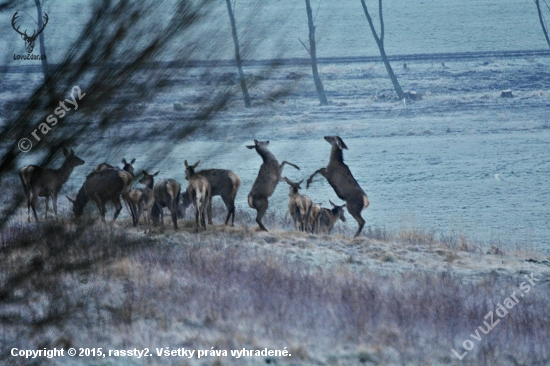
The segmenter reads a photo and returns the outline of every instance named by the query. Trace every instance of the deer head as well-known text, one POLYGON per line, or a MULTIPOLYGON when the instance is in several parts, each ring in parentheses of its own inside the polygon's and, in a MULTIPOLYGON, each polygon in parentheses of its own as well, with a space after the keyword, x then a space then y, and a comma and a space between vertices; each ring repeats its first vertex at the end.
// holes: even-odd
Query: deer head
POLYGON ((18 10, 17 12, 13 15, 12 22, 12 26, 15 31, 21 35, 21 37, 25 42, 25 46, 28 53, 32 53, 34 46, 35 41, 38 36, 44 29, 47 24, 49 19, 48 15, 44 12, 44 24, 40 30, 35 30, 31 36, 27 35, 27 29, 23 33, 19 31, 20 26, 16 27, 16 21, 18 17, 18 10))

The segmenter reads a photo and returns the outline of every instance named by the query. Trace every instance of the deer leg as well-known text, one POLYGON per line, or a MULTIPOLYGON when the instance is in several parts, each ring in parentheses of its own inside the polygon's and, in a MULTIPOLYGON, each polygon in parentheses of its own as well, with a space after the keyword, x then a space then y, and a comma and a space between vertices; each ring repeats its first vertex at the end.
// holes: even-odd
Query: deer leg
POLYGON ((46 207, 45 210, 45 220, 47 220, 48 208, 49 204, 49 200, 50 196, 45 196, 46 207))
POLYGON ((122 205, 119 197, 117 197, 111 200, 115 207, 115 211, 113 221, 114 222, 120 213, 122 209, 122 205))
POLYGON ((52 193, 52 202, 54 213, 57 219, 57 193, 52 193))
POLYGON ((358 237, 362 230, 365 223, 365 220, 361 217, 361 212, 363 208, 363 203, 361 202, 357 203, 353 203, 349 202, 351 203, 346 203, 347 210, 358 223, 359 225, 358 229, 354 237, 358 237))
POLYGON ((283 170, 285 164, 287 164, 297 169, 297 170, 301 170, 300 169, 298 166, 287 161, 283 161, 280 165, 279 167, 281 174, 283 170))
POLYGON ((206 209, 207 209, 208 223, 210 225, 214 224, 213 223, 212 218, 212 200, 208 200, 208 203, 206 209))
POLYGON ((233 221, 231 225, 232 226, 234 226, 234 212, 235 208, 233 199, 229 197, 230 198, 224 198, 226 197, 222 196, 222 199, 228 211, 225 221, 225 225, 227 225, 232 215, 233 217, 233 221))
POLYGON ((306 186, 306 189, 309 188, 310 184, 312 183, 313 177, 317 174, 321 174, 324 178, 328 179, 328 177, 327 173, 326 168, 321 168, 314 173, 308 178, 306 186))
POLYGON ((138 226, 140 217, 142 217, 141 216, 143 212, 145 217, 145 214, 143 210, 143 206, 140 201, 137 207, 137 209, 134 205, 134 210, 136 213, 135 222, 134 220, 133 226, 136 227, 138 226))
POLYGON ((266 212, 268 207, 268 201, 267 197, 258 196, 254 196, 253 199, 253 203, 254 207, 257 211, 257 214, 256 221, 259 225, 262 231, 268 231, 266 227, 262 224, 262 219, 266 212))
POLYGON ((39 221, 38 216, 36 211, 37 201, 38 196, 37 196, 36 192, 33 192, 32 196, 31 205, 32 209, 36 222, 38 222, 39 221))
POLYGON ((169 207, 173 223, 174 229, 175 230, 177 230, 178 229, 177 224, 177 220, 178 208, 177 210, 178 204, 177 199, 173 199, 172 201, 171 199, 170 205, 169 207))

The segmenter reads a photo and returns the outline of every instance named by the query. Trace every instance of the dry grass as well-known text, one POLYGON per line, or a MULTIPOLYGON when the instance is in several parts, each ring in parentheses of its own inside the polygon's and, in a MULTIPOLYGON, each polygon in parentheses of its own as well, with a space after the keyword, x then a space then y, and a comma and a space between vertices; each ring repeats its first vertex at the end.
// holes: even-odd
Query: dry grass
MULTIPOLYGON (((453 361, 450 348, 458 349, 491 310, 519 285, 521 277, 494 272, 473 284, 450 272, 412 271, 385 275, 367 267, 357 271, 346 266, 326 267, 305 261, 314 248, 307 244, 297 255, 289 256, 282 242, 290 236, 257 234, 253 229, 219 228, 196 235, 184 231, 148 239, 108 225, 59 221, 35 225, 12 226, 2 233, 2 258, 0 262, 0 332, 3 336, 3 356, 11 347, 32 348, 59 346, 121 348, 185 347, 191 349, 282 349, 287 346, 293 357, 263 361, 291 364, 315 364, 319 362, 338 364, 447 364, 453 361)), ((550 310, 548 285, 541 282, 503 321, 501 325, 484 338, 464 360, 465 365, 498 364, 503 357, 512 357, 522 364, 547 362, 550 352, 547 340, 550 335, 550 320, 545 316, 550 310)), ((434 235, 402 230, 398 235, 405 245, 435 244, 434 235)), ((253 364, 261 360, 210 357, 188 363, 253 364)), ((154 358, 155 364, 181 364, 181 360, 154 358)), ((272 217, 272 226, 287 226, 286 219, 272 217)), ((450 261, 456 260, 454 252, 444 249, 443 257, 450 261)), ((323 240, 332 238, 298 235, 298 239, 323 240)), ((81 363, 101 364, 99 359, 81 359, 81 363)), ((388 238, 389 234, 370 230, 366 233, 388 238)), ((13 364, 25 364, 22 359, 3 358, 13 364)), ((394 254, 388 253, 387 258, 397 259, 394 254)), ((47 361, 55 364, 63 359, 47 361)), ((353 260, 347 266, 357 266, 353 260)))

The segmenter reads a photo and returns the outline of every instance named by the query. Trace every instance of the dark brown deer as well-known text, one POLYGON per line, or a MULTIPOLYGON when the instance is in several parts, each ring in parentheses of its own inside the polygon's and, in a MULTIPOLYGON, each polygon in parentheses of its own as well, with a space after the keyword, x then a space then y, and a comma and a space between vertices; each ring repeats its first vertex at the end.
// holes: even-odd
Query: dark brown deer
MULTIPOLYGON (((123 166, 122 170, 126 171, 127 172, 133 176, 131 177, 135 177, 134 169, 133 165, 136 161, 135 157, 130 163, 127 162, 125 158, 122 159, 123 166)), ((94 168, 94 172, 97 172, 108 169, 119 169, 105 162, 98 165, 94 168)))
POLYGON ((202 174, 194 172, 200 161, 199 159, 193 166, 188 165, 187 159, 184 162, 186 169, 186 178, 189 182, 187 189, 187 193, 191 201, 195 207, 196 227, 196 232, 199 232, 199 226, 201 225, 206 229, 205 214, 206 207, 208 206, 211 199, 211 187, 209 181, 202 174), (199 217, 200 219, 200 225, 199 224, 199 217))
POLYGON ((131 190, 129 196, 133 206, 135 207, 133 209, 136 214, 136 218, 134 223, 134 227, 137 227, 140 218, 143 212, 144 218, 150 231, 151 211, 152 207, 155 201, 154 196, 153 187, 154 189, 154 177, 159 174, 158 170, 155 174, 149 174, 145 171, 143 171, 143 177, 138 181, 146 186, 143 188, 136 188, 131 190))
POLYGON ((31 36, 27 35, 26 30, 23 33, 19 31, 20 26, 16 27, 16 21, 18 17, 18 11, 12 16, 12 21, 11 23, 14 30, 21 35, 22 38, 25 42, 25 46, 28 53, 32 53, 33 51, 35 42, 37 38, 43 31, 47 24, 49 19, 48 15, 44 12, 44 22, 42 28, 39 30, 35 30, 31 36))
POLYGON ((180 198, 181 186, 176 180, 168 178, 162 180, 155 184, 153 191, 154 193, 155 202, 151 210, 151 215, 154 225, 157 226, 160 214, 161 224, 164 225, 163 219, 164 215, 163 208, 167 207, 170 211, 174 227, 174 230, 177 230, 178 204, 180 198))
POLYGON ((287 164, 299 170, 299 167, 284 160, 280 165, 275 157, 267 148, 269 141, 261 141, 254 140, 254 145, 245 146, 249 149, 255 149, 262 158, 263 159, 263 163, 259 171, 258 175, 248 196, 248 203, 250 207, 257 210, 257 214, 256 221, 259 225, 261 230, 267 231, 266 227, 262 224, 262 219, 268 207, 268 199, 273 193, 278 183, 281 179, 282 172, 285 164, 287 164))
POLYGON ((369 206, 369 201, 366 194, 356 181, 348 167, 344 162, 343 157, 343 149, 348 149, 340 137, 336 136, 325 136, 324 139, 332 145, 329 163, 326 168, 322 168, 313 173, 307 181, 307 188, 309 188, 314 176, 319 173, 326 179, 332 187, 339 198, 345 201, 348 212, 355 218, 359 225, 358 230, 355 235, 356 238, 362 231, 365 221, 361 215, 361 211, 369 206))
MULTIPOLYGON (((122 159, 123 168, 121 169, 113 166, 105 162, 98 165, 94 168, 93 172, 86 177, 89 178, 93 174, 109 169, 121 170, 127 172, 131 176, 132 180, 135 176, 133 164, 135 163, 136 159, 132 159, 130 163, 127 162, 125 158, 122 159)), ((122 193, 122 197, 128 208, 131 214, 134 226, 137 226, 137 221, 135 208, 132 204, 131 198, 129 196, 131 188, 131 180, 130 185, 124 189, 122 193)))
POLYGON ((65 160, 59 169, 45 169, 35 165, 29 165, 22 168, 19 173, 23 188, 27 199, 28 213, 28 220, 30 223, 30 212, 31 206, 36 221, 39 221, 37 215, 36 208, 38 197, 45 197, 46 203, 45 218, 47 218, 49 198, 52 198, 54 213, 57 218, 57 196, 63 184, 67 182, 73 170, 76 166, 83 165, 84 161, 76 156, 71 148, 70 152, 66 148, 62 148, 65 160))
POLYGON ((304 181, 302 180, 296 183, 292 182, 287 178, 285 177, 282 179, 288 183, 290 187, 289 196, 289 212, 294 221, 294 225, 297 230, 303 231, 307 231, 310 225, 310 214, 312 206, 312 200, 307 196, 299 194, 300 184, 304 181))
POLYGON ((67 197, 73 205, 73 212, 78 219, 81 216, 86 205, 91 200, 95 202, 100 212, 101 219, 105 222, 105 216, 106 210, 105 205, 109 200, 115 205, 115 211, 113 221, 117 218, 122 208, 120 197, 125 189, 131 184, 131 179, 128 173, 124 171, 115 169, 109 169, 94 173, 89 175, 83 184, 74 200, 69 197, 67 197))
MULTIPOLYGON (((221 197, 228 211, 225 221, 225 225, 227 225, 231 217, 231 226, 234 226, 235 212, 235 198, 241 183, 240 178, 233 172, 229 170, 219 169, 209 169, 196 172, 205 177, 211 185, 211 198, 208 203, 207 210, 208 223, 212 226, 212 197, 217 196, 221 197)), ((182 210, 185 211, 192 203, 187 191, 182 194, 182 210)))
POLYGON ((324 233, 329 234, 338 219, 343 220, 341 221, 346 222, 346 219, 344 215, 344 207, 346 207, 346 204, 339 206, 329 201, 333 207, 332 209, 324 208, 320 208, 319 216, 317 220, 317 224, 312 231, 315 233, 324 233))

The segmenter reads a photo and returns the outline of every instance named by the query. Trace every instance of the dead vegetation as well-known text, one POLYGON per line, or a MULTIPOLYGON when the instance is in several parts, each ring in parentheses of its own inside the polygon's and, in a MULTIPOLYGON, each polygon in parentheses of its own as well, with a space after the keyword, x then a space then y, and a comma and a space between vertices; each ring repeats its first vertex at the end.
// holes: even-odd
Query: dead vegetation
MULTIPOLYGON (((438 269, 410 264, 408 258, 434 257, 446 266, 463 263, 468 256, 503 257, 453 249, 437 241, 434 235, 405 230, 395 235, 383 230, 368 230, 365 237, 350 239, 340 235, 315 235, 285 230, 280 225, 292 229, 292 220, 268 215, 263 219, 274 229, 270 232, 257 232, 253 214, 245 218, 238 209, 236 219, 249 221, 249 228, 215 225, 198 235, 192 233, 194 224, 186 222, 177 234, 168 229, 148 238, 131 230, 129 219, 119 225, 87 222, 48 221, 34 225, 12 225, 1 232, 0 287, 0 332, 3 336, 2 356, 11 348, 72 347, 94 346, 107 348, 184 347, 191 349, 255 349, 288 347, 293 357, 267 360, 223 358, 192 359, 189 363, 254 364, 259 361, 281 364, 405 364, 409 365, 452 364, 454 357, 450 350, 460 348, 462 343, 491 310, 519 285, 525 273, 536 267, 513 268, 507 272, 498 270, 467 276, 457 269, 448 267, 438 269), (386 237, 384 241, 367 236, 386 237)), ((483 338, 463 361, 466 365, 497 364, 512 357, 521 364, 547 363, 550 352, 548 345, 550 322, 545 315, 550 311, 548 283, 542 280, 494 330, 483 338)), ((225 218, 225 206, 213 205, 216 218, 225 218)), ((177 360, 155 358, 156 364, 173 364, 177 360)), ((8 358, 13 365, 24 361, 8 358)), ((46 360, 53 365, 63 360, 46 360)), ((102 362, 98 358, 84 361, 102 362)))

